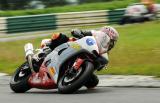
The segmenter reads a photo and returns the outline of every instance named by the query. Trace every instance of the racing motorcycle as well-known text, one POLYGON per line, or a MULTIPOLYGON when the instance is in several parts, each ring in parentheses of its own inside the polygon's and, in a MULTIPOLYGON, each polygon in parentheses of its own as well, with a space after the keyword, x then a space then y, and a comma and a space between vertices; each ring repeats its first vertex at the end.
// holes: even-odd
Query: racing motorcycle
POLYGON ((121 20, 120 19, 120 24, 123 24, 121 25, 128 23, 132 23, 141 22, 155 20, 157 17, 159 11, 160 13, 160 4, 153 4, 153 12, 149 12, 149 11, 145 5, 141 3, 136 3, 129 5, 125 10, 125 12, 121 20))
POLYGON ((34 51, 33 48, 33 44, 29 43, 25 45, 25 50, 27 57, 27 61, 24 63, 19 67, 17 69, 13 75, 10 82, 10 87, 14 92, 18 93, 22 93, 32 88, 49 89, 58 89, 59 94, 60 93, 72 93, 76 91, 82 87, 82 86, 86 86, 88 88, 95 87, 98 83, 99 81, 97 77, 94 73, 94 71, 99 70, 100 67, 101 69, 101 62, 100 64, 97 58, 99 57, 98 53, 99 53, 98 47, 95 38, 92 36, 87 36, 83 38, 75 41, 65 43, 57 47, 46 56, 40 68, 39 72, 45 72, 46 74, 46 78, 50 78, 48 80, 48 86, 46 87, 37 87, 30 84, 29 85, 29 80, 31 77, 35 72, 33 68, 32 60, 32 56, 34 51))

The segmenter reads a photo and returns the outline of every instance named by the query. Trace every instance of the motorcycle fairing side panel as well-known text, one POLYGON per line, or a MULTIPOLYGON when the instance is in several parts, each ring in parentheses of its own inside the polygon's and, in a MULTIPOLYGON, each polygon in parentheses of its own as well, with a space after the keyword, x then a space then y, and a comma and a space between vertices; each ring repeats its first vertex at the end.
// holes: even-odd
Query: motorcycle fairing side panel
POLYGON ((48 72, 53 80, 56 84, 58 79, 60 69, 64 62, 71 58, 72 57, 80 53, 89 53, 91 54, 93 50, 97 50, 95 51, 99 52, 98 49, 98 48, 95 38, 92 36, 87 36, 74 42, 71 42, 65 43, 55 48, 45 59, 43 63, 48 69, 48 72))
POLYGON ((59 74, 60 68, 66 60, 67 60, 75 55, 80 53, 81 52, 85 52, 85 50, 81 48, 80 49, 80 45, 78 48, 78 44, 74 43, 73 42, 71 46, 71 43, 70 45, 67 43, 65 43, 61 45, 56 48, 45 58, 44 62, 43 62, 48 69, 48 72, 53 80, 54 80, 54 81, 57 85, 57 82, 59 74), (75 45, 77 46, 72 46, 75 45))

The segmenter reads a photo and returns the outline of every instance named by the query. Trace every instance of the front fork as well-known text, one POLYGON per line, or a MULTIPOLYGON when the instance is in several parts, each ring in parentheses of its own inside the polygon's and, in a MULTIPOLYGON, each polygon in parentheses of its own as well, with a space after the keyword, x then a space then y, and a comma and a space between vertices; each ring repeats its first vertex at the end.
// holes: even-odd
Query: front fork
POLYGON ((67 76, 70 78, 74 77, 75 76, 76 76, 80 69, 80 68, 84 61, 84 59, 78 58, 77 58, 73 64, 72 67, 68 68, 68 69, 65 74, 67 76))
POLYGON ((77 58, 72 67, 72 68, 76 70, 76 71, 79 70, 80 67, 84 61, 84 59, 78 58, 77 58))

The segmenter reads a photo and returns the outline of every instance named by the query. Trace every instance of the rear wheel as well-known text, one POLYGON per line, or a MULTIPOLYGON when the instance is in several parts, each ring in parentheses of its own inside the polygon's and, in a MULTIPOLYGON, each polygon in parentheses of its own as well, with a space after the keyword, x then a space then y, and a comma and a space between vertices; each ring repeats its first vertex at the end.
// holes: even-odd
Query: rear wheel
POLYGON ((78 72, 75 72, 75 74, 71 75, 67 72, 66 71, 60 79, 59 78, 58 87, 58 91, 61 93, 72 93, 79 89, 80 88, 87 82, 88 78, 93 73, 94 69, 93 65, 92 63, 88 61, 84 61, 80 68, 78 72))
POLYGON ((18 68, 17 69, 11 78, 10 85, 10 87, 14 92, 19 93, 23 93, 30 89, 30 86, 28 84, 28 80, 31 74, 31 71, 27 62, 26 62, 23 64, 18 68))

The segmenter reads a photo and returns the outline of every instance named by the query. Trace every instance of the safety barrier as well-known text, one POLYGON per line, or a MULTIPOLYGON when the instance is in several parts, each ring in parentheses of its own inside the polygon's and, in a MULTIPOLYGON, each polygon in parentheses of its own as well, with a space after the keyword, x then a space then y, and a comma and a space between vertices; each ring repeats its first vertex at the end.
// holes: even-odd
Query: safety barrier
POLYGON ((157 16, 157 17, 160 21, 160 11, 158 11, 157 16))
POLYGON ((7 29, 7 22, 5 17, 0 17, 0 34, 5 33, 7 29))
POLYGON ((99 11, 90 11, 80 12, 66 13, 56 14, 57 22, 56 22, 58 27, 63 27, 74 26, 78 26, 83 25, 81 26, 90 25, 95 25, 100 24, 104 23, 102 24, 107 24, 108 20, 107 16, 108 14, 106 10, 101 10, 99 11))
POLYGON ((117 10, 108 11, 109 15, 108 14, 109 22, 110 24, 114 24, 119 22, 123 16, 125 12, 125 9, 115 9, 117 10))
POLYGON ((54 15, 50 14, 48 15, 40 15, 28 16, 12 17, 7 18, 7 33, 21 32, 36 31, 41 30, 54 29, 56 28, 55 21, 56 23, 56 19, 54 15))
POLYGON ((4 31, 7 33, 27 32, 32 31, 47 30, 51 29, 52 30, 59 28, 66 28, 78 26, 94 25, 101 24, 109 24, 118 23, 124 13, 124 9, 119 9, 115 10, 109 10, 111 11, 105 10, 92 11, 76 12, 62 13, 46 14, 40 15, 22 16, 12 17, 4 18, 0 18, 0 32, 4 31))

